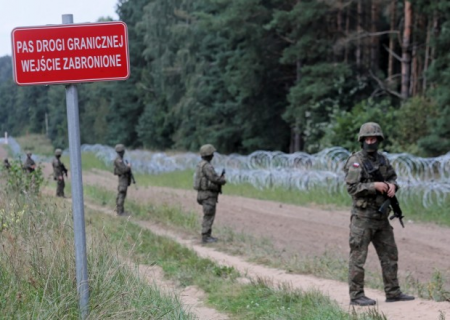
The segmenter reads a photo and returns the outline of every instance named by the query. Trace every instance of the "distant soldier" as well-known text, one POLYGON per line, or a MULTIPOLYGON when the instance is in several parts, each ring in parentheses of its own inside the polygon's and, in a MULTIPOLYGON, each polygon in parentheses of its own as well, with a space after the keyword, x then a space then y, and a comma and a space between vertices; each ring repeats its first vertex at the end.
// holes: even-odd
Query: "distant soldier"
POLYGON ((123 144, 119 144, 115 146, 115 150, 118 155, 114 161, 114 174, 118 176, 118 192, 116 200, 116 211, 119 216, 128 215, 124 210, 124 204, 127 193, 127 189, 131 182, 131 174, 132 176, 131 168, 131 164, 125 163, 123 158, 125 152, 125 148, 123 144))
POLYGON ((61 161, 60 159, 62 154, 62 150, 60 149, 56 149, 55 152, 55 157, 52 162, 53 169, 54 179, 57 183, 56 196, 59 197, 65 197, 64 193, 65 183, 64 178, 64 174, 67 178, 68 174, 67 175, 68 171, 65 166, 61 161))
POLYGON ((200 154, 202 159, 197 166, 194 182, 194 189, 198 191, 197 197, 197 201, 203 208, 202 237, 202 243, 208 243, 217 242, 217 238, 211 236, 212 232, 212 226, 215 218, 216 210, 216 205, 218 201, 218 195, 221 191, 221 188, 226 182, 224 175, 219 176, 215 171, 211 163, 210 163, 214 156, 215 148, 210 144, 205 144, 200 149, 200 154))
POLYGON ((36 166, 35 161, 31 158, 32 154, 31 150, 26 152, 27 158, 23 165, 23 169, 29 173, 31 173, 35 171, 36 166))
POLYGON ((6 170, 9 170, 11 168, 11 164, 9 162, 8 158, 5 158, 4 161, 3 165, 6 170))

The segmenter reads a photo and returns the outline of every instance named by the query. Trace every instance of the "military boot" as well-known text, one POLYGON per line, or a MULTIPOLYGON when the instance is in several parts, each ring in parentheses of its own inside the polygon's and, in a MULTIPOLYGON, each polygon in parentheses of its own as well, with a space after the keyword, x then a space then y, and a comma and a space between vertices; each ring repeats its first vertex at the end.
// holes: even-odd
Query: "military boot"
POLYGON ((202 236, 202 242, 205 243, 213 243, 217 242, 218 239, 210 236, 202 236))
POLYGON ((365 306, 371 306, 376 304, 376 301, 365 296, 363 296, 353 299, 351 299, 350 304, 350 305, 365 306))
POLYGON ((403 293, 402 293, 395 297, 392 297, 386 298, 386 302, 391 302, 406 301, 410 301, 415 299, 415 297, 413 296, 407 295, 403 293))

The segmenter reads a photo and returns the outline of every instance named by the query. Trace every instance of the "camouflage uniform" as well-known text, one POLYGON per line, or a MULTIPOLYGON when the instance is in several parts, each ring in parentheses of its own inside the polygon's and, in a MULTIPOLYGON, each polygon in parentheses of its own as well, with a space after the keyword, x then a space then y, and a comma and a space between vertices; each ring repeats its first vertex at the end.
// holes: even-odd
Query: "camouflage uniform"
POLYGON ((114 161, 114 174, 118 176, 118 193, 116 199, 116 211, 118 215, 125 215, 124 208, 124 204, 127 193, 127 189, 131 182, 131 168, 126 164, 124 162, 123 158, 125 150, 124 146, 121 144, 117 144, 115 149, 118 155, 114 161))
POLYGON ((56 196, 59 197, 65 197, 64 193, 65 183, 64 178, 64 174, 68 175, 66 169, 64 165, 60 160, 60 157, 62 153, 62 149, 56 149, 55 152, 55 157, 52 162, 54 179, 57 183, 56 196))
POLYGON ((35 171, 35 162, 31 157, 32 153, 31 152, 27 152, 27 158, 23 165, 24 170, 25 170, 29 173, 31 173, 35 171))
MULTIPOLYGON (((378 152, 369 152, 364 149, 352 154, 347 161, 344 168, 346 175, 345 180, 348 192, 351 196, 353 201, 351 215, 350 233, 349 240, 350 248, 349 271, 349 290, 351 300, 360 302, 369 299, 372 303, 363 304, 354 303, 360 305, 376 304, 374 300, 367 298, 364 293, 364 266, 367 257, 369 243, 373 243, 381 264, 385 292, 388 302, 410 300, 415 299, 401 293, 397 276, 398 252, 394 237, 393 229, 388 220, 389 210, 383 215, 377 211, 387 198, 387 194, 382 194, 376 191, 373 176, 368 172, 378 169, 385 181, 394 185, 398 190, 397 176, 395 171, 385 156, 378 152)), ((358 140, 363 144, 364 137, 375 136, 381 142, 384 138, 379 124, 369 123, 362 126, 358 140)))
POLYGON ((225 178, 218 175, 214 169, 210 162, 216 149, 211 145, 204 145, 200 150, 200 152, 202 159, 197 166, 194 182, 194 189, 198 191, 197 196, 197 201, 203 208, 202 236, 203 242, 213 242, 218 239, 211 237, 212 230, 212 226, 214 222, 216 211, 216 205, 218 201, 218 195, 221 190, 221 186, 225 184, 226 182, 225 178))
POLYGON ((9 170, 11 168, 11 164, 9 162, 8 158, 5 158, 4 161, 3 165, 6 170, 9 170))

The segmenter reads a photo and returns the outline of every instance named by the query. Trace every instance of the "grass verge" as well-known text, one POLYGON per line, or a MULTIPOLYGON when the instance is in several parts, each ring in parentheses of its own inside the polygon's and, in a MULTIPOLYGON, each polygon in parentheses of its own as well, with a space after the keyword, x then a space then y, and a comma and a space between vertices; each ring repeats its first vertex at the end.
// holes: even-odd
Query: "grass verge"
POLYGON ((158 265, 163 269, 166 277, 177 282, 181 286, 185 287, 194 285, 202 289, 206 294, 207 304, 223 312, 230 313, 233 319, 280 319, 303 319, 307 320, 330 319, 385 319, 383 315, 379 314, 375 309, 362 315, 350 314, 340 309, 335 302, 317 292, 304 292, 285 286, 274 288, 272 284, 262 279, 246 284, 240 282, 241 275, 232 268, 221 266, 207 259, 198 257, 195 252, 166 237, 158 236, 130 221, 124 222, 123 218, 115 218, 105 219, 104 214, 91 213, 89 221, 90 228, 102 231, 106 241, 117 246, 119 252, 139 264, 158 265))
MULTIPOLYGON (((2 250, 0 257, 0 281, 2 288, 0 295, 0 305, 3 319, 79 319, 74 247, 73 242, 73 229, 71 213, 67 203, 35 196, 2 192, 0 196, 1 214, 0 242, 2 250)), ((195 319, 192 315, 185 311, 176 299, 162 295, 156 288, 148 286, 118 260, 113 246, 105 242, 102 233, 91 233, 87 243, 90 292, 90 319, 195 319)))

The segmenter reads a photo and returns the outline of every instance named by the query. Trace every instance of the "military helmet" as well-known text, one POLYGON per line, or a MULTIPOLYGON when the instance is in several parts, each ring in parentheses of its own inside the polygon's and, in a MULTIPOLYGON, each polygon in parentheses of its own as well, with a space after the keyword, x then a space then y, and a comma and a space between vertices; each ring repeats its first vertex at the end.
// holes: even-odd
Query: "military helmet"
POLYGON ((369 123, 364 123, 361 127, 358 136, 358 140, 359 142, 363 141, 365 137, 377 137, 381 138, 380 141, 384 140, 384 136, 382 131, 380 125, 374 122, 367 122, 369 123))
POLYGON ((58 148, 58 149, 55 150, 55 156, 61 156, 62 154, 62 150, 58 148))
POLYGON ((123 144, 117 144, 115 147, 115 151, 118 152, 124 152, 125 150, 125 148, 123 144))
POLYGON ((211 156, 216 150, 213 145, 209 144, 205 144, 207 145, 203 145, 200 149, 200 154, 202 157, 207 156, 211 156))
POLYGON ((32 154, 32 152, 28 150, 27 149, 26 154, 27 156, 31 156, 32 154))

